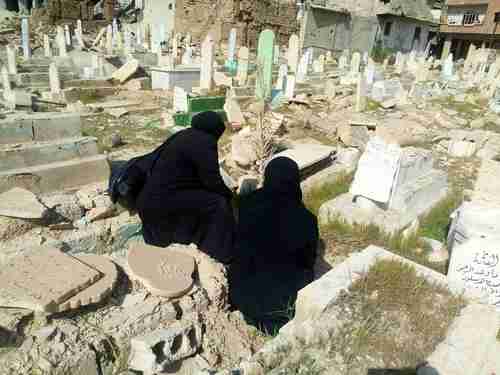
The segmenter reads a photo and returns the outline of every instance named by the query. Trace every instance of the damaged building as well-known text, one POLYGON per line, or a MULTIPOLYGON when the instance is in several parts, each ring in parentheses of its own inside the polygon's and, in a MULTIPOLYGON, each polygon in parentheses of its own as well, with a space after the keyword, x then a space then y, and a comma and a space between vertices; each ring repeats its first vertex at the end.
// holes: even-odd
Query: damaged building
POLYGON ((301 24, 301 41, 304 48, 312 47, 321 50, 341 50, 349 48, 353 50, 364 51, 371 51, 376 43, 380 43, 381 47, 396 51, 424 50, 427 44, 436 34, 438 30, 438 15, 433 15, 434 6, 423 0, 307 0, 305 4, 305 12, 301 24))

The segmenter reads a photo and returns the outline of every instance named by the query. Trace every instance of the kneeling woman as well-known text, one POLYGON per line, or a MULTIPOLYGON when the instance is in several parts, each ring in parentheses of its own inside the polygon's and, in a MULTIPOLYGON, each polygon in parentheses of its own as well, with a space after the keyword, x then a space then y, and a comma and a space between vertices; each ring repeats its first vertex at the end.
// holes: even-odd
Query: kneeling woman
POLYGON ((233 306, 242 312, 248 320, 268 330, 272 330, 286 323, 289 313, 288 309, 294 305, 297 292, 313 280, 313 271, 318 245, 318 227, 316 217, 306 209, 302 201, 302 195, 300 184, 299 168, 293 160, 283 157, 277 157, 266 166, 263 188, 240 198, 238 232, 238 257, 230 269, 230 295, 233 306))
POLYGON ((173 243, 187 244, 194 243, 202 250, 220 262, 229 263, 232 257, 235 226, 233 213, 231 205, 232 191, 225 185, 220 173, 217 144, 225 129, 224 122, 216 112, 204 112, 193 117, 191 128, 179 132, 169 140, 146 183, 138 199, 138 212, 142 221, 145 242, 151 245, 165 247, 173 243))

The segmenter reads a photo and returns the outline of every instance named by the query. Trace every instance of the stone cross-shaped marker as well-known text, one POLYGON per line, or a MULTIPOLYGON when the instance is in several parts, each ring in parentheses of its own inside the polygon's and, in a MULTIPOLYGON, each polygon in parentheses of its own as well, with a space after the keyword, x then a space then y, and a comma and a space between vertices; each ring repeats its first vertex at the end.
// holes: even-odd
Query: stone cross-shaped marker
POLYGON ((284 90, 285 88, 286 76, 287 78, 288 72, 288 65, 286 64, 282 64, 279 69, 277 82, 276 83, 275 88, 278 90, 284 90))
POLYGON ((227 59, 228 63, 232 63, 234 60, 236 51, 237 37, 237 30, 233 27, 230 31, 228 43, 228 55, 227 59))
POLYGON ((52 57, 52 51, 51 49, 49 36, 46 34, 43 35, 44 54, 45 57, 52 57))
POLYGON ((361 57, 359 53, 358 52, 354 52, 356 53, 353 53, 351 63, 351 73, 355 74, 359 73, 360 69, 360 61, 361 57))
POLYGON ((57 42, 58 53, 60 57, 67 57, 67 50, 65 37, 64 32, 64 30, 62 26, 58 26, 57 29, 56 44, 57 42))
POLYGON ((58 69, 55 63, 51 63, 49 67, 49 78, 51 93, 54 94, 60 94, 61 92, 61 86, 58 69))
POLYGON ((29 22, 28 18, 24 17, 23 17, 21 21, 21 22, 22 43, 24 59, 30 59, 31 57, 30 37, 29 22))
POLYGON ((108 25, 107 27, 106 36, 106 52, 108 55, 112 55, 113 53, 113 29, 112 25, 108 25))
POLYGON ((257 97, 264 100, 270 98, 272 86, 272 70, 274 58, 274 33, 270 30, 264 30, 259 37, 257 56, 257 68, 256 93, 257 97))
POLYGON ((296 81, 297 83, 301 83, 305 82, 306 77, 308 69, 308 53, 304 53, 301 58, 297 69, 296 76, 296 81))
POLYGON ((17 74, 16 49, 11 46, 12 45, 7 45, 6 48, 7 59, 8 73, 13 74, 17 74))
POLYGON ((292 74, 296 74, 298 66, 299 60, 299 42, 300 44, 299 38, 296 34, 292 34, 289 39, 288 54, 287 59, 289 68, 292 74))
POLYGON ((10 82, 9 73, 4 65, 1 69, 2 80, 3 90, 3 96, 6 101, 10 101, 12 91, 10 82))
POLYGON ((249 51, 247 47, 241 47, 238 52, 238 62, 237 75, 236 79, 240 87, 246 85, 248 74, 249 55, 249 51))
MULTIPOLYGON (((209 32, 202 44, 201 49, 201 61, 200 84, 200 89, 210 90, 212 89, 213 79, 214 52, 214 41, 212 36, 209 32)), ((175 35, 174 40, 175 42, 176 37, 175 35)))

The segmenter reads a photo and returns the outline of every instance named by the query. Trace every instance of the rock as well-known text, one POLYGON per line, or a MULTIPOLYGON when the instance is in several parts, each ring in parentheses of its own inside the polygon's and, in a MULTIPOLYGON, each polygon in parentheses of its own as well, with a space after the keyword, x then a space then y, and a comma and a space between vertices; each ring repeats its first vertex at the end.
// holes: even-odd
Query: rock
POLYGON ((41 204, 35 195, 29 191, 21 188, 14 188, 4 193, 0 194, 0 216, 6 216, 15 218, 30 219, 39 219, 43 218, 47 211, 47 208, 41 204))
POLYGON ((486 124, 486 120, 483 118, 479 118, 470 122, 470 127, 474 129, 478 129, 483 128, 486 124))
POLYGON ((441 263, 446 261, 449 259, 449 255, 445 245, 439 241, 426 237, 422 237, 421 240, 431 247, 431 252, 429 253, 427 258, 429 262, 434 263, 441 263))
POLYGON ((109 205, 111 206, 104 206, 93 208, 87 213, 87 221, 90 223, 113 216, 116 212, 114 205, 109 205))
POLYGON ((163 372, 165 367, 175 362, 194 355, 198 350, 200 346, 202 338, 202 332, 201 328, 198 324, 188 321, 178 321, 165 328, 159 328, 152 332, 142 336, 136 337, 131 340, 131 351, 129 359, 129 368, 136 371, 141 371, 146 375, 152 375, 158 372, 163 372))

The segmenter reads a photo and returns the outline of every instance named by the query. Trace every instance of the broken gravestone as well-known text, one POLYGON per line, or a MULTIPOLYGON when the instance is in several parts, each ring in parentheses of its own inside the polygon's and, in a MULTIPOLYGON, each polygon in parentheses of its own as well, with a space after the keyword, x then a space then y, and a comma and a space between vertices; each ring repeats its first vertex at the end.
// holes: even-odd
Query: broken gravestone
POLYGON ((34 194, 27 190, 20 188, 14 188, 0 195, 0 216, 5 216, 24 219, 39 219, 43 218, 47 211, 47 207, 40 203, 40 202, 34 194))
POLYGON ((127 261, 132 277, 140 281, 155 295, 163 296, 169 298, 180 297, 189 291, 193 284, 193 276, 195 269, 195 263, 193 257, 186 254, 171 252, 162 248, 142 244, 138 244, 129 251, 127 261))

